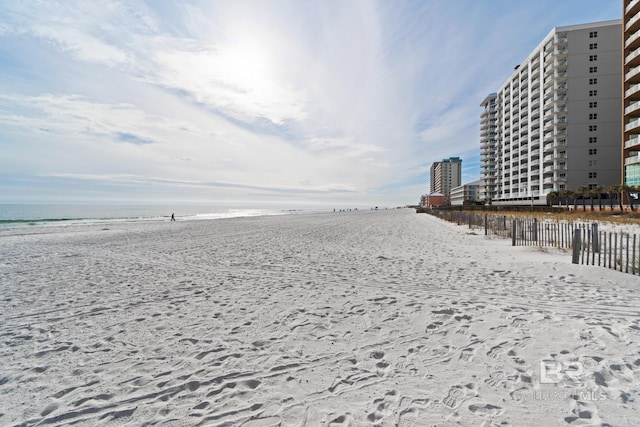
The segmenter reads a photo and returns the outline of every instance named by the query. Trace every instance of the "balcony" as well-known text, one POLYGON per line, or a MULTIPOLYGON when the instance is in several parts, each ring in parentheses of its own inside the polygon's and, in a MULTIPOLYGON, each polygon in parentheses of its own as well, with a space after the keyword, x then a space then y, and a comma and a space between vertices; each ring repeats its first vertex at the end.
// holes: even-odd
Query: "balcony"
POLYGON ((638 14, 628 21, 625 27, 625 31, 627 31, 634 27, 634 25, 638 23, 640 20, 640 14, 638 14))
POLYGON ((561 105, 565 104, 568 98, 566 94, 561 94, 563 95, 558 95, 554 97, 552 101, 556 104, 561 105))
MULTIPOLYGON (((555 136, 554 132, 545 132, 544 137, 543 139, 545 143, 552 142, 555 136)), ((547 149, 547 145, 549 144, 545 144, 544 148, 545 152, 547 149)))
POLYGON ((631 68, 625 75, 625 81, 629 82, 628 81, 635 77, 639 77, 637 76, 640 75, 640 66, 638 66, 631 68))
MULTIPOLYGON (((538 67, 536 67, 532 69, 531 74, 532 84, 531 82, 532 87, 537 87, 539 84, 539 79, 536 77, 538 77, 540 73, 540 68, 538 67)), ((537 65, 537 61, 536 63, 532 63, 532 67, 533 66, 537 65)))
POLYGON ((625 141, 624 149, 628 148, 640 145, 640 136, 638 135, 631 135, 627 141, 625 141))
POLYGON ((534 67, 533 72, 536 72, 534 71, 540 68, 534 66, 539 65, 540 59, 539 55, 538 55, 534 57, 531 62, 531 66, 534 67))
MULTIPOLYGON (((547 78, 546 76, 543 82, 543 87, 546 89, 550 88, 554 83, 553 74, 550 74, 547 78)), ((545 96, 545 100, 547 98, 546 94, 545 96)))
POLYGON ((625 131, 628 131, 635 128, 640 127, 640 119, 636 119, 629 121, 625 126, 625 131))
POLYGON ((565 48, 557 48, 556 50, 555 48, 554 55, 557 57, 563 58, 567 56, 568 52, 569 51, 565 48))
POLYGON ((637 111, 640 110, 640 101, 635 101, 627 106, 625 109, 625 114, 629 114, 637 111))
POLYGON ((628 89, 625 92, 625 96, 626 98, 630 98, 633 95, 637 95, 640 91, 640 83, 638 83, 636 84, 630 85, 628 89))
POLYGON ((625 42, 625 48, 628 48, 634 45, 637 40, 640 39, 640 30, 638 30, 628 38, 625 42))
POLYGON ((636 65, 639 61, 635 60, 640 56, 640 48, 637 48, 628 54, 625 58, 625 65, 636 65))
POLYGON ((639 5, 640 5, 640 0, 632 0, 626 7, 624 12, 625 14, 630 12, 635 7, 639 5))
POLYGON ((540 89, 538 88, 536 88, 531 91, 531 99, 534 101, 538 99, 540 94, 540 89))
POLYGON ((636 164, 640 163, 640 153, 634 153, 633 155, 629 156, 624 159, 624 164, 625 166, 633 164, 636 164))

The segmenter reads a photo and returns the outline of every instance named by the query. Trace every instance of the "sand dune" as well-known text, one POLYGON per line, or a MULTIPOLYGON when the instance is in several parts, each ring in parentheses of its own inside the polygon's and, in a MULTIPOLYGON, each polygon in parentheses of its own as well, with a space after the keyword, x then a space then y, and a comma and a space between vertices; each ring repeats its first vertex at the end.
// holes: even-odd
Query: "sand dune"
POLYGON ((0 425, 332 426, 557 425, 635 425, 640 417, 640 278, 596 267, 571 265, 569 254, 546 253, 531 247, 510 247, 508 241, 490 239, 409 209, 166 223, 142 223, 18 229, 0 231, 0 301, 0 425))

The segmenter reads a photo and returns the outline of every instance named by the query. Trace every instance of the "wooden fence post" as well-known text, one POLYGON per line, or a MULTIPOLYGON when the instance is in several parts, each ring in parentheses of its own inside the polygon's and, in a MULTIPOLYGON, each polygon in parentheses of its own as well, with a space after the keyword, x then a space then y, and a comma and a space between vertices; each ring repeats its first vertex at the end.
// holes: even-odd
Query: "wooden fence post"
POLYGON ((514 218, 512 221, 512 246, 516 246, 516 233, 517 227, 516 222, 517 222, 514 218))
POLYGON ((628 233, 626 236, 626 260, 625 273, 628 273, 629 271, 629 241, 630 237, 628 233))
POLYGON ((595 253, 599 253, 600 251, 600 246, 598 228, 598 224, 593 222, 592 226, 593 246, 593 252, 595 253))
POLYGON ((635 274, 636 270, 635 264, 636 262, 636 234, 634 234, 633 237, 633 248, 632 253, 633 251, 632 258, 632 274, 635 274))
POLYGON ((579 264, 580 253, 581 247, 581 231, 579 228, 575 228, 574 231, 573 236, 573 240, 572 245, 573 243, 572 262, 574 264, 579 264))

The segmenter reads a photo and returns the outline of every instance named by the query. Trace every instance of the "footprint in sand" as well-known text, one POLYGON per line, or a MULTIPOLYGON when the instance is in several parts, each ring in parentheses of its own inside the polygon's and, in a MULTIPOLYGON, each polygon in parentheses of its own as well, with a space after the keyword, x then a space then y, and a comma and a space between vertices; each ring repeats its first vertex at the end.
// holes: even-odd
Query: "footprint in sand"
POLYGON ((486 403, 488 404, 475 405, 477 404, 470 405, 468 409, 476 415, 483 417, 487 417, 492 418, 502 414, 505 411, 501 407, 486 403))
POLYGON ((489 378, 485 380, 485 383, 492 387, 496 387, 504 381, 505 377, 504 373, 501 371, 495 371, 490 374, 489 378))
POLYGON ((574 401, 572 400, 571 406, 573 407, 572 416, 565 417, 564 419, 568 424, 585 425, 600 425, 600 419, 596 405, 592 402, 580 401, 581 400, 574 401))
POLYGON ((419 411, 415 408, 408 408, 400 413, 397 425, 399 427, 415 427, 417 422, 419 418, 419 411))
POLYGON ((428 333, 432 333, 441 326, 443 325, 443 322, 439 321, 435 321, 427 326, 425 332, 428 333))
POLYGON ((533 338, 530 336, 526 336, 524 337, 516 340, 515 345, 519 347, 524 347, 528 345, 533 342, 533 338))
POLYGON ((466 335, 468 335, 469 331, 469 325, 463 325, 457 330, 456 331, 457 334, 466 335))
POLYGON ((475 349, 473 348, 466 348, 461 350, 460 359, 461 360, 465 362, 471 362, 473 359, 475 353, 475 349))
POLYGON ((443 400, 442 402, 448 407, 453 409, 454 408, 458 405, 458 402, 461 397, 463 397, 464 393, 461 389, 454 387, 449 390, 449 391, 447 395, 443 400))
POLYGON ((511 324, 512 327, 517 328, 523 328, 526 324, 527 323, 525 319, 519 318, 514 318, 511 324))
POLYGON ((503 346, 508 343, 507 342, 503 342, 491 348, 487 354, 488 356, 493 358, 496 359, 500 357, 504 352, 503 346))

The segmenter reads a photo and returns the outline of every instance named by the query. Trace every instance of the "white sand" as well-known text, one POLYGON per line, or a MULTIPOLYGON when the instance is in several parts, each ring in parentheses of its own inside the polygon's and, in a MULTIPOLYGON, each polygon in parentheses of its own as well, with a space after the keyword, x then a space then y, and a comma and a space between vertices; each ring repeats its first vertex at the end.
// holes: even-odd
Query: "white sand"
POLYGON ((493 240, 410 209, 166 223, 124 223, 105 225, 0 230, 0 425, 83 425, 406 426, 483 425, 487 426, 636 425, 640 415, 640 278, 597 267, 570 265, 570 254, 551 254, 529 247, 510 247, 509 240, 493 240), (541 360, 547 365, 541 377, 541 360))

